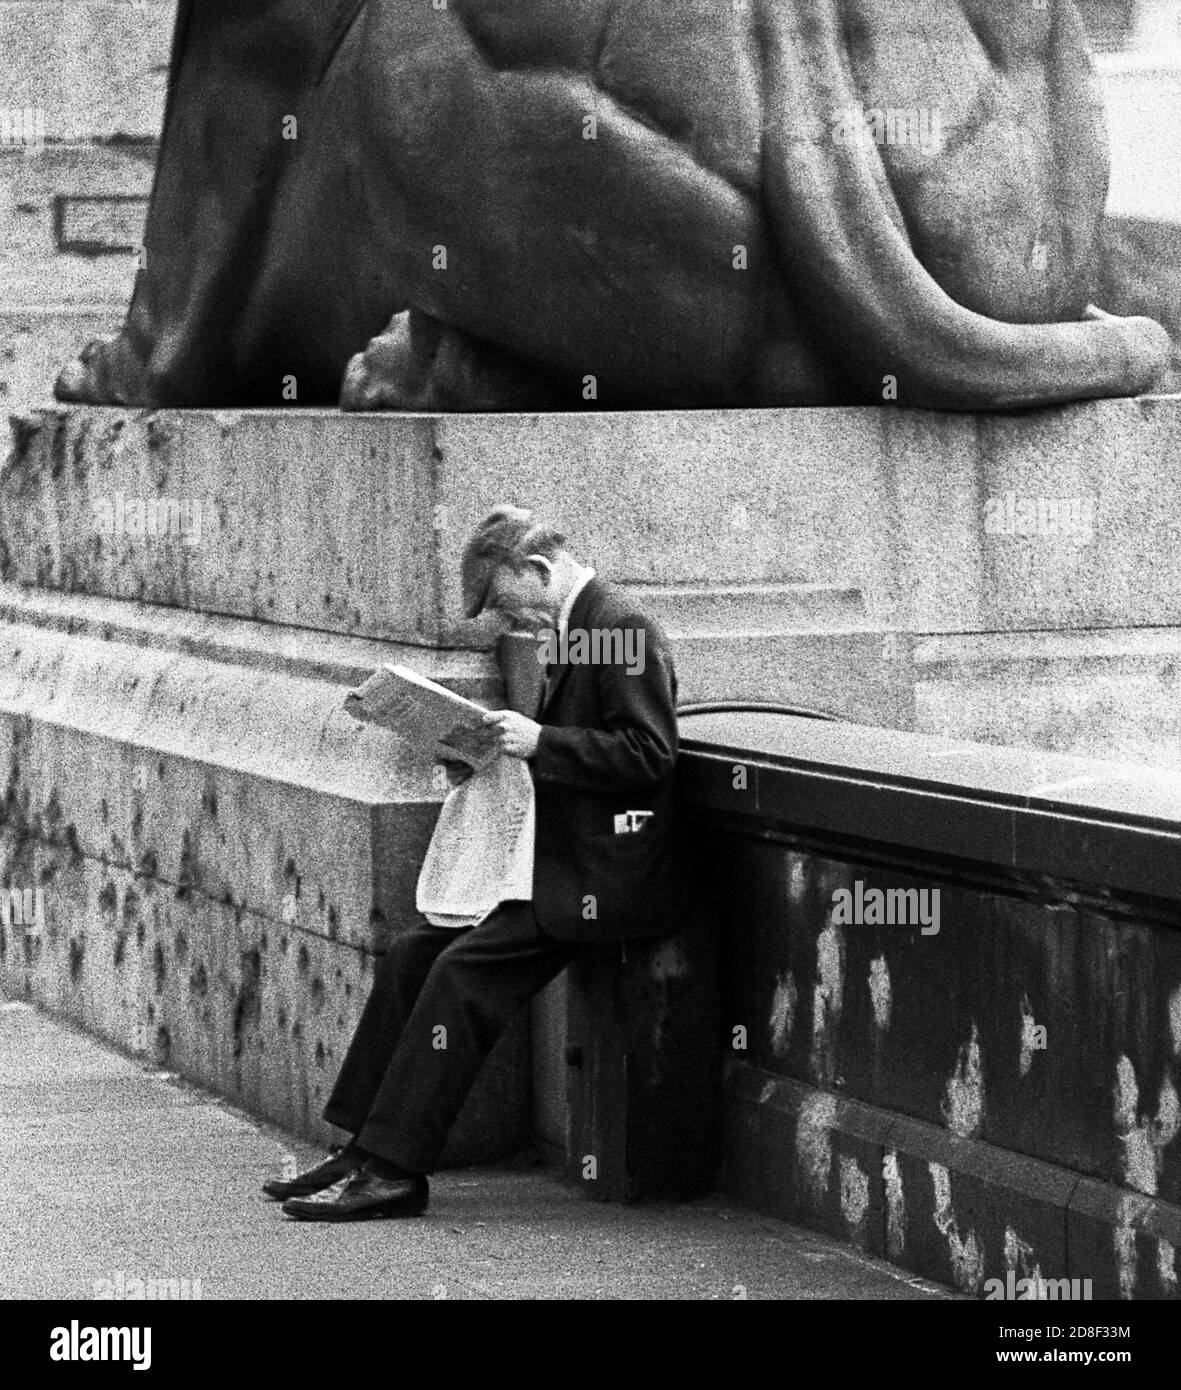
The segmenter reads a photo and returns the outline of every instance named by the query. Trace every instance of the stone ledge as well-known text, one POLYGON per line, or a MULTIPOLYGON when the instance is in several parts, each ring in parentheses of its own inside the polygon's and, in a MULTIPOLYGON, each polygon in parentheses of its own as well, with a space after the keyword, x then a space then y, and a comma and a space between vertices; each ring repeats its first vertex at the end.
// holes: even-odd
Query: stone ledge
POLYGON ((385 662, 402 662, 474 699, 490 703, 499 693, 499 679, 488 653, 381 641, 215 614, 205 614, 153 604, 25 588, 0 582, 0 620, 103 641, 113 641, 249 669, 354 686, 385 662))
POLYGON ((277 919, 299 888, 301 922, 328 937, 371 948, 375 922, 395 927, 413 918, 413 879, 441 796, 431 750, 414 747, 391 730, 360 723, 342 711, 340 685, 274 671, 255 671, 173 652, 12 624, 0 628, 0 729, 8 770, 8 813, 36 835, 67 839, 85 855, 134 871, 144 868, 164 882, 277 919))
POLYGON ((729 815, 738 823, 760 824, 760 834, 787 834, 889 847, 892 855, 909 855, 921 869, 954 861, 957 872, 975 869, 1094 888, 1113 908, 1123 895, 1156 897, 1170 920, 1181 889, 1181 788, 1175 774, 1093 760, 965 743, 888 729, 865 728, 782 715, 706 713, 683 721, 681 779, 698 813, 729 815), (742 780, 734 778, 735 765, 748 769, 742 780))

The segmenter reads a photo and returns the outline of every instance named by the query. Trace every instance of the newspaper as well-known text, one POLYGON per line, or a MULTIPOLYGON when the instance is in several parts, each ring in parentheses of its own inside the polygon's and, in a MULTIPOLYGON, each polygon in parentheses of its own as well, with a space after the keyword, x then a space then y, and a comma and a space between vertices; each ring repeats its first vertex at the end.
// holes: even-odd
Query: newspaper
POLYGON ((532 900, 535 824, 534 784, 523 760, 504 756, 474 774, 461 785, 452 789, 445 800, 418 879, 416 909, 436 926, 463 927, 477 924, 504 900, 532 900))
POLYGON ((463 763, 475 770, 486 768, 500 757, 495 733, 482 722, 487 709, 405 666, 387 663, 355 690, 348 692, 344 708, 355 717, 393 729, 409 739, 426 744, 435 743, 439 758, 463 763))

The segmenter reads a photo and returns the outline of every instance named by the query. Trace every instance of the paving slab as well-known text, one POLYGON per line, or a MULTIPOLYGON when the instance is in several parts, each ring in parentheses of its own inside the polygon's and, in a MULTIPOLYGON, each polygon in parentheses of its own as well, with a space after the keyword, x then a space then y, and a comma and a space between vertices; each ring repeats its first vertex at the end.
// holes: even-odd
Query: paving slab
POLYGON ((688 1203, 634 1206, 589 1201, 531 1155, 494 1168, 447 1171, 433 1181, 431 1210, 420 1219, 327 1226, 288 1221, 259 1191, 260 1182, 292 1162, 304 1167, 320 1152, 233 1109, 218 1098, 113 1050, 20 1002, 0 1000, 0 1299, 88 1299, 135 1280, 152 1281, 171 1296, 208 1299, 663 1299, 941 1300, 953 1294, 825 1238, 759 1215, 721 1196, 688 1203))

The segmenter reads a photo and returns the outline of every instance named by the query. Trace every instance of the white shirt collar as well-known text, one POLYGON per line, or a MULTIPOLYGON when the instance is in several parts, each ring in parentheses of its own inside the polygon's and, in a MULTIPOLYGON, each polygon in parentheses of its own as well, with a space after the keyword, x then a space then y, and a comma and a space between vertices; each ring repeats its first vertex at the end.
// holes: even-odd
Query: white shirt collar
POLYGON ((563 604, 559 616, 558 626, 559 638, 564 637, 567 632, 570 616, 574 605, 578 597, 589 581, 597 575, 593 567, 582 567, 577 578, 574 583, 563 604))

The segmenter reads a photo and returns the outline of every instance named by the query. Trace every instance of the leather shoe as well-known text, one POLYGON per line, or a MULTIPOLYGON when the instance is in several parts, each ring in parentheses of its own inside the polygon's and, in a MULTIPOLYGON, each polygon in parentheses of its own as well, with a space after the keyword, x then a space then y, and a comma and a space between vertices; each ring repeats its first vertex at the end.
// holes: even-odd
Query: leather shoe
POLYGON ((380 1178, 365 1168, 358 1168, 333 1191, 316 1197, 294 1197, 284 1202, 282 1209, 287 1216, 302 1220, 343 1221, 420 1215, 425 1209, 429 1198, 429 1184, 426 1176, 420 1175, 391 1179, 380 1178))
POLYGON ((362 1159, 340 1150, 312 1168, 288 1180, 272 1179, 262 1184, 262 1190, 270 1197, 279 1200, 310 1195, 331 1187, 361 1166, 362 1159))

